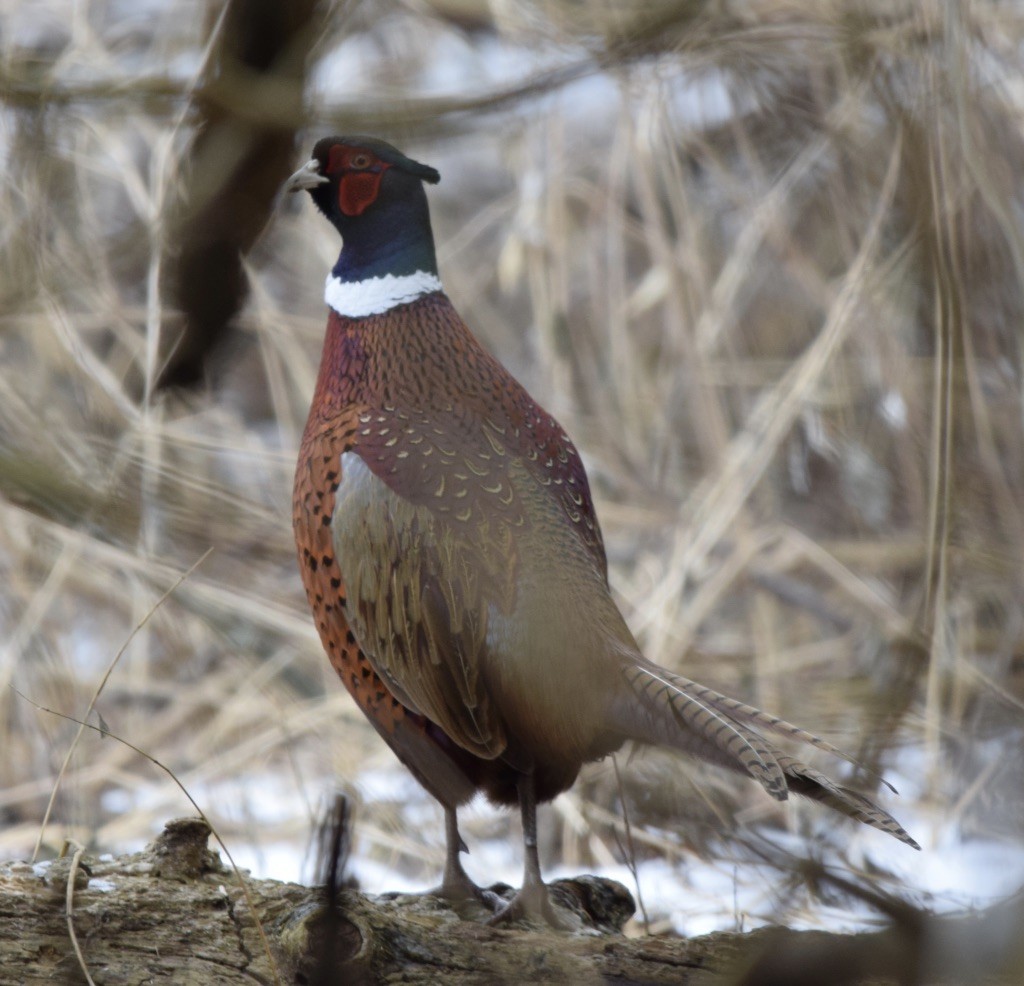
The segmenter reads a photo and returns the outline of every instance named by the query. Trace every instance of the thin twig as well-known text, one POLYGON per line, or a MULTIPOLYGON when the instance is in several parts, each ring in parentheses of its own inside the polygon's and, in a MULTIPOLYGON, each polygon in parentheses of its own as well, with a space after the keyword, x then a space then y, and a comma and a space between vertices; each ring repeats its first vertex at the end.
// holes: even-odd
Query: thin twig
POLYGON ((90 974, 75 932, 73 918, 73 900, 75 880, 86 847, 70 839, 68 845, 74 849, 67 881, 65 904, 65 911, 69 935, 81 970, 89 986, 97 986, 90 974))
POLYGON ((638 906, 641 912, 645 933, 650 934, 650 920, 644 902, 637 868, 635 846, 633 840, 629 812, 617 758, 613 754, 611 758, 616 779, 624 824, 626 844, 626 864, 633 878, 636 889, 638 906))
POLYGON ((150 754, 103 726, 96 726, 37 703, 12 685, 11 690, 20 698, 38 710, 78 724, 83 729, 90 729, 115 740, 149 761, 155 766, 164 771, 182 792, 200 817, 209 827, 212 834, 227 858, 238 880, 255 924, 277 986, 282 984, 272 952, 247 883, 227 846, 213 823, 170 768, 150 754))
MULTIPOLYGON (((91 699, 83 719, 87 719, 92 712, 112 673, 134 638, 158 609, 183 582, 192 575, 213 551, 212 546, 162 594, 131 632, 108 666, 91 699)), ((66 754, 56 777, 40 827, 30 862, 36 862, 47 824, 54 805, 57 794, 71 759, 84 732, 85 724, 83 721, 66 754)), ((100 735, 107 735, 106 730, 102 730, 100 735)))

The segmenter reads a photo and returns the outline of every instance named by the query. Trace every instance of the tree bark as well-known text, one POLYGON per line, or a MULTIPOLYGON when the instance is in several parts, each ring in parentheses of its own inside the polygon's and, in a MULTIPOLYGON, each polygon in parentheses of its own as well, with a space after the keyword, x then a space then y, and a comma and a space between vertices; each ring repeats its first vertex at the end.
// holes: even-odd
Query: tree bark
MULTIPOLYGON (((1006 953, 992 947, 992 924, 927 921, 921 926, 853 936, 766 928, 749 934, 721 933, 692 939, 626 938, 620 930, 632 912, 632 896, 617 882, 587 876, 551 884, 554 901, 580 930, 573 934, 523 926, 492 928, 482 923, 488 912, 459 914, 443 901, 428 895, 366 896, 351 890, 341 890, 330 908, 321 889, 245 878, 244 886, 207 846, 208 826, 200 818, 170 821, 161 836, 143 852, 104 861, 84 857, 75 867, 70 856, 47 864, 8 863, 0 865, 0 984, 87 983, 82 964, 97 986, 132 986, 155 982, 209 986, 244 984, 353 984, 393 982, 474 986, 508 983, 708 986, 727 983, 841 986, 845 983, 1020 982, 1006 953), (935 962, 935 935, 969 961, 976 976, 964 980, 957 962, 935 962), (1002 972, 979 967, 970 946, 984 941, 986 963, 1001 955, 1002 972), (70 921, 66 909, 68 886, 75 875, 70 921), (82 959, 76 957, 70 928, 79 943, 82 959)), ((1021 914, 1007 909, 1001 917, 1013 941, 1021 924, 1006 921, 1021 914)))

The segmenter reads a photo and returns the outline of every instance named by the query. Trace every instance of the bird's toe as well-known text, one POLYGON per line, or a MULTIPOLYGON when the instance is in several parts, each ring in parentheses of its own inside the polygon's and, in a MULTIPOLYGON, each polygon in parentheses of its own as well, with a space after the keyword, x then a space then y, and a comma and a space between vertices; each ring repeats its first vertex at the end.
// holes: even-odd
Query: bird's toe
POLYGON ((575 926, 568 918, 563 916, 552 904, 547 888, 544 884, 525 885, 511 899, 486 922, 490 926, 499 926, 523 920, 545 924, 555 930, 566 931, 576 930, 575 926))

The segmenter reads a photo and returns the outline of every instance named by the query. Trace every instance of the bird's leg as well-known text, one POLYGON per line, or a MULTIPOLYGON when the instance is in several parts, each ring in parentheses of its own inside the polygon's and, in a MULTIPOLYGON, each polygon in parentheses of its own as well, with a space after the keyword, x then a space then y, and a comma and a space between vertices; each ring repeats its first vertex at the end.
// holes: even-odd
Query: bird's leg
POLYGON ((496 894, 478 887, 469 877, 462 865, 460 856, 462 852, 469 852, 459 833, 456 808, 445 805, 446 858, 442 882, 441 886, 430 892, 434 895, 455 903, 473 900, 482 904, 490 910, 494 911, 503 904, 496 894))
POLYGON ((442 884, 440 890, 440 895, 450 898, 464 898, 476 896, 479 890, 466 873, 461 862, 461 853, 467 850, 458 829, 456 808, 445 806, 446 857, 442 884))
POLYGON ((535 781, 532 772, 519 775, 517 789, 522 817, 524 852, 524 873, 522 887, 507 905, 487 922, 494 925, 520 919, 524 917, 540 920, 557 929, 570 930, 571 926, 556 915, 551 905, 547 888, 542 879, 537 844, 536 805, 535 781))

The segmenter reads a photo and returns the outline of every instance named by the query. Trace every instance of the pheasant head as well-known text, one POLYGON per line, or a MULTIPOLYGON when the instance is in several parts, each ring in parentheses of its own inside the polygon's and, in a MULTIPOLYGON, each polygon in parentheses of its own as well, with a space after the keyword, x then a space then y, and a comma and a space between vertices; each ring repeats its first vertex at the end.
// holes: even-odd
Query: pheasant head
POLYGON ((343 248, 331 275, 343 283, 358 283, 381 277, 412 277, 418 274, 437 277, 437 266, 428 205, 422 182, 437 183, 441 175, 433 168, 415 161, 381 139, 362 136, 339 136, 320 139, 314 148, 312 158, 290 178, 285 187, 289 191, 307 190, 320 210, 342 235, 343 248))

